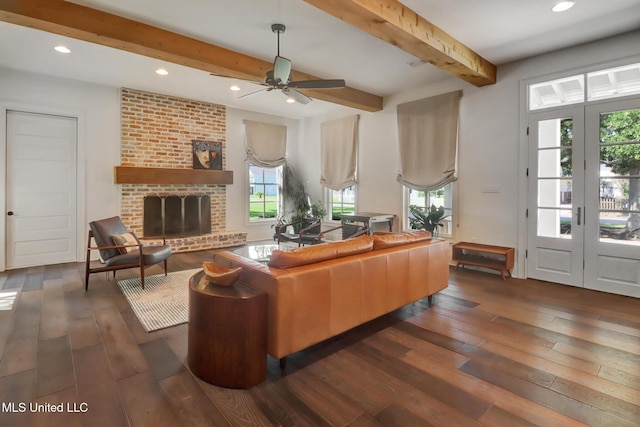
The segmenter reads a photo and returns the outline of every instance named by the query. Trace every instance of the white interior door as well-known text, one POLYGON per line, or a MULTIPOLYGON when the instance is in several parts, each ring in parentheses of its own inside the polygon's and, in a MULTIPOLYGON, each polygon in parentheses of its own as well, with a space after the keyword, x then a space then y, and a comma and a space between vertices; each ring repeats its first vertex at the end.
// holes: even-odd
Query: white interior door
POLYGON ((570 285, 579 286, 583 285, 584 150, 584 132, 583 107, 558 109, 530 115, 529 126, 529 192, 528 225, 527 273, 529 277, 570 285))
POLYGON ((599 103, 586 107, 585 113, 586 123, 586 154, 587 158, 585 238, 585 287, 598 290, 636 297, 640 297, 640 99, 599 103))
POLYGON ((15 268, 74 261, 76 260, 77 186, 77 122, 76 118, 37 114, 7 110, 7 185, 6 204, 7 210, 6 233, 6 268, 15 268))

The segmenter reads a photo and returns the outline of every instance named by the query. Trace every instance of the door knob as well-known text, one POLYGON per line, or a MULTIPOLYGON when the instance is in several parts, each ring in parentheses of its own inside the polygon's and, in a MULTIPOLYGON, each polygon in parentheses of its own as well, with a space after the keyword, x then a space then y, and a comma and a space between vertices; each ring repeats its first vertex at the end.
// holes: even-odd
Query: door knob
POLYGON ((12 211, 10 211, 6 214, 9 216, 13 216, 14 214, 14 212, 12 211))

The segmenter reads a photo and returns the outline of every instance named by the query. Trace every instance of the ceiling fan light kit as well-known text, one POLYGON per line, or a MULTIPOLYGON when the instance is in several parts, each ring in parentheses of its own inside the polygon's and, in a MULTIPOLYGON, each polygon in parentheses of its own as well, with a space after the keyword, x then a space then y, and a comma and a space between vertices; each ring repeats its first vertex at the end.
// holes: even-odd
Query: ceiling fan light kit
MULTIPOLYGON (((277 52, 273 64, 273 69, 266 72, 265 82, 259 82, 251 81, 251 83, 267 86, 263 89, 242 95, 239 99, 261 92, 277 90, 283 93, 287 98, 287 102, 296 102, 304 105, 312 101, 312 98, 298 91, 297 89, 328 89, 343 88, 347 85, 343 79, 333 79, 294 81, 290 80, 292 68, 291 61, 280 55, 280 35, 286 31, 286 25, 277 23, 271 25, 271 31, 277 34, 277 52)), ((227 76, 215 75, 221 77, 229 77, 227 76)))

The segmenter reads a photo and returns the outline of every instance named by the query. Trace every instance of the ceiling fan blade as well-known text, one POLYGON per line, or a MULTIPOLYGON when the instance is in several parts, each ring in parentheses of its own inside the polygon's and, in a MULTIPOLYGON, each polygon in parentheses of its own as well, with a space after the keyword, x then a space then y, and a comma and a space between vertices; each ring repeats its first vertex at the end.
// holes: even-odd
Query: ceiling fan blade
POLYGON ((267 88, 261 89, 256 91, 245 94, 238 97, 238 99, 241 99, 257 93, 265 91, 269 91, 273 89, 270 87, 267 88))
POLYGON ((297 102, 304 105, 310 103, 313 99, 307 96, 308 95, 303 94, 292 88, 287 88, 289 89, 283 89, 282 92, 288 97, 293 99, 297 102))
POLYGON ((247 79, 229 76, 213 73, 209 73, 211 76, 232 79, 240 80, 259 85, 266 85, 266 83, 264 82, 247 79))
POLYGON ((276 56, 274 61, 273 72, 273 77, 276 82, 284 83, 288 82, 291 70, 291 61, 288 59, 280 56, 276 56))
POLYGON ((345 80, 341 79, 329 79, 325 80, 314 80, 300 81, 290 82, 288 85, 289 87, 299 89, 323 89, 344 88, 346 85, 345 80))

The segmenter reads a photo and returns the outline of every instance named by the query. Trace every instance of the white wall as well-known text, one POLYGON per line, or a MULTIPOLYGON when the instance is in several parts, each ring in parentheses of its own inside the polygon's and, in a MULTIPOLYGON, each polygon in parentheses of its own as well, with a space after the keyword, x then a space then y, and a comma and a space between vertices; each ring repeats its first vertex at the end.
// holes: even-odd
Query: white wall
MULTIPOLYGON (((16 110, 78 117, 79 191, 79 212, 77 229, 78 239, 78 260, 84 259, 86 248, 87 222, 93 219, 119 214, 120 206, 120 195, 118 186, 113 184, 113 166, 120 163, 120 107, 119 92, 117 88, 103 86, 72 80, 50 77, 0 68, 0 108, 4 117, 5 110, 16 110)), ((0 148, 4 153, 6 148, 4 120, 2 116, 0 148)), ((6 216, 2 215, 0 226, 4 231, 6 216)), ((4 208, 5 200, 3 195, 0 207, 4 208)), ((4 262, 4 252, 0 250, 0 255, 4 262)), ((0 242, 4 249, 4 237, 0 242)), ((2 165, 4 171, 5 161, 2 165)))
MULTIPOLYGON (((640 30, 625 35, 588 44, 499 67, 497 84, 479 88, 453 78, 428 86, 386 98, 383 111, 375 113, 360 113, 359 178, 357 193, 358 210, 391 213, 402 216, 402 187, 396 180, 399 163, 397 144, 396 106, 401 103, 462 89, 463 93, 460 110, 459 157, 456 212, 454 227, 454 239, 515 247, 523 253, 526 246, 526 233, 522 230, 526 197, 525 159, 521 146, 524 129, 521 123, 521 81, 540 76, 611 61, 640 54, 640 30), (499 186, 499 193, 482 193, 484 186, 499 186)), ((304 120, 304 137, 300 141, 306 149, 319 153, 320 123, 337 117, 327 116, 304 120)), ((320 194, 318 158, 311 156, 300 159, 305 169, 314 173, 310 180, 314 193, 320 194)), ((523 256, 518 256, 515 275, 524 275, 523 256)))

